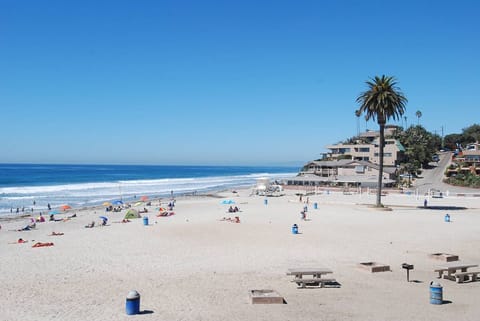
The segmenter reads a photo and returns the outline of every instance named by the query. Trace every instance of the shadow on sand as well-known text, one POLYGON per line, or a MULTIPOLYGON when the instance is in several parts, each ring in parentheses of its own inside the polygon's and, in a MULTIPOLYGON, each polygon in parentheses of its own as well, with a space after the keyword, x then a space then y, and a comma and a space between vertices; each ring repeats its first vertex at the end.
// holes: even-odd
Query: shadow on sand
POLYGON ((142 311, 141 311, 137 314, 144 315, 152 314, 155 312, 151 310, 144 310, 142 311))
POLYGON ((451 211, 456 210, 464 210, 468 209, 466 207, 456 206, 429 206, 425 207, 423 206, 419 206, 416 208, 422 209, 439 210, 447 210, 451 211))

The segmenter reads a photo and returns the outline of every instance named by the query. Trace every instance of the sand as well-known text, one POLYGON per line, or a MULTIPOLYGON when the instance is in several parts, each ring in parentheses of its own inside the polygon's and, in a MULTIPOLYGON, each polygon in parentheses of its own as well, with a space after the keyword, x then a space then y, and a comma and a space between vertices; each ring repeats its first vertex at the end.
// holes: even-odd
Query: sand
POLYGON ((207 197, 178 198, 174 216, 160 218, 149 212, 149 226, 144 226, 141 218, 125 224, 119 223, 125 212, 106 214, 102 208, 68 212, 65 216, 77 212, 77 217, 67 221, 38 223, 35 230, 24 232, 8 231, 22 227, 23 221, 2 221, 0 234, 1 272, 0 320, 219 320, 477 320, 480 313, 480 282, 458 284, 452 281, 437 279, 433 270, 440 262, 427 257, 432 253, 442 252, 459 255, 461 261, 480 264, 480 198, 455 198, 431 199, 428 205, 468 207, 464 210, 428 210, 416 208, 424 201, 408 195, 387 195, 382 201, 391 207, 393 211, 380 211, 367 206, 375 201, 374 195, 346 195, 335 193, 309 196, 308 221, 299 220, 303 205, 291 190, 283 197, 268 198, 268 206, 260 196, 249 196, 250 189, 238 193, 224 192, 221 196, 234 199, 242 211, 234 214, 226 213, 228 205, 220 205, 221 198, 207 197), (299 289, 286 274, 287 269, 298 267, 327 267, 334 271, 332 275, 340 284, 340 288, 315 288, 299 289), (249 291, 255 289, 272 289, 284 297, 287 304, 251 305, 249 291), (141 315, 127 316, 125 312, 125 297, 132 288, 141 294, 141 315), (374 261, 391 265, 392 272, 370 273, 357 268, 357 263, 374 261), (430 281, 441 282, 445 305, 432 305, 429 301, 430 281), (109 216, 109 226, 88 229, 83 226, 93 220, 100 224, 98 215, 109 216), (400 266, 405 262, 415 265, 409 279, 417 282, 406 282, 406 272, 400 266), (55 243, 53 247, 31 248, 36 241, 55 243), (242 219, 240 224, 219 220, 223 217, 233 217, 237 215, 242 219), (291 226, 298 223, 300 235, 291 234, 291 226), (21 237, 30 242, 23 244, 9 244, 21 237), (63 236, 48 236, 52 231, 63 232, 63 236), (445 213, 450 213, 451 223, 444 222, 445 213), (313 207, 314 201, 319 205, 317 211, 313 207))

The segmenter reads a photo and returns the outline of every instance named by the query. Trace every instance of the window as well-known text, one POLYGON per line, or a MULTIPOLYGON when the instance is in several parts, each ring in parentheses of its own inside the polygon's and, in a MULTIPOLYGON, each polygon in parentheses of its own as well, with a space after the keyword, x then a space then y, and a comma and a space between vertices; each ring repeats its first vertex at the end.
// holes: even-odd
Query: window
POLYGON ((364 148, 359 148, 359 152, 370 152, 370 148, 368 147, 362 147, 364 148))
POLYGON ((361 165, 359 166, 355 166, 355 172, 358 173, 364 173, 365 171, 365 166, 361 165))

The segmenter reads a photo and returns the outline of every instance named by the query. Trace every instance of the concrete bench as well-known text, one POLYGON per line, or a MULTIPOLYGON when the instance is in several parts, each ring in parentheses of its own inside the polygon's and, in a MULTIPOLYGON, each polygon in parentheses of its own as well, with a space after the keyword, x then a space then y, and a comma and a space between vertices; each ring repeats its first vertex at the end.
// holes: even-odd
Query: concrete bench
POLYGON ((298 283, 296 284, 303 288, 307 286, 307 285, 312 286, 320 285, 318 286, 323 287, 325 286, 325 283, 329 283, 336 282, 336 280, 331 278, 330 279, 322 278, 307 278, 309 279, 301 278, 296 278, 291 281, 291 282, 298 283))
POLYGON ((439 274, 438 277, 438 278, 442 278, 444 272, 446 272, 446 270, 444 269, 435 269, 434 272, 437 272, 439 274))
MULTIPOLYGON (((448 270, 444 269, 436 269, 435 272, 438 272, 438 278, 449 279, 447 280, 455 281, 455 277, 453 273, 454 272, 450 272, 449 274, 448 270)), ((462 273, 464 272, 460 272, 458 273, 462 273)))
POLYGON ((480 272, 480 271, 472 271, 470 272, 459 272, 454 274, 454 275, 456 279, 457 283, 462 283, 466 281, 470 277, 472 282, 476 281, 480 272))

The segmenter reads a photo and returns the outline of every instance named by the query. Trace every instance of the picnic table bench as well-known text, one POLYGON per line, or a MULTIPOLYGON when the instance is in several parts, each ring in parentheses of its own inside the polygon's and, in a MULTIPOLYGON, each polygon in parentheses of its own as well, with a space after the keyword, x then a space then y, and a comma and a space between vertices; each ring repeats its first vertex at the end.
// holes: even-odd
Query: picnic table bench
POLYGON ((472 267, 478 267, 478 264, 474 264, 457 262, 448 263, 441 265, 437 266, 437 268, 433 271, 438 272, 438 278, 442 278, 451 280, 460 283, 464 282, 466 278, 470 276, 476 279, 479 272, 471 272, 473 271, 468 272, 467 270, 472 267))
POLYGON ((454 275, 456 279, 457 283, 462 283, 466 281, 467 281, 470 277, 472 282, 478 281, 477 280, 478 276, 480 273, 480 271, 472 271, 468 272, 458 272, 454 274, 454 275))
POLYGON ((296 268, 294 269, 288 269, 286 275, 293 275, 294 279, 290 282, 298 283, 296 284, 302 288, 304 288, 307 286, 317 286, 324 287, 326 283, 336 282, 336 280, 332 278, 322 278, 322 275, 333 273, 330 269, 326 268, 296 268), (304 278, 305 275, 308 278, 304 278))

